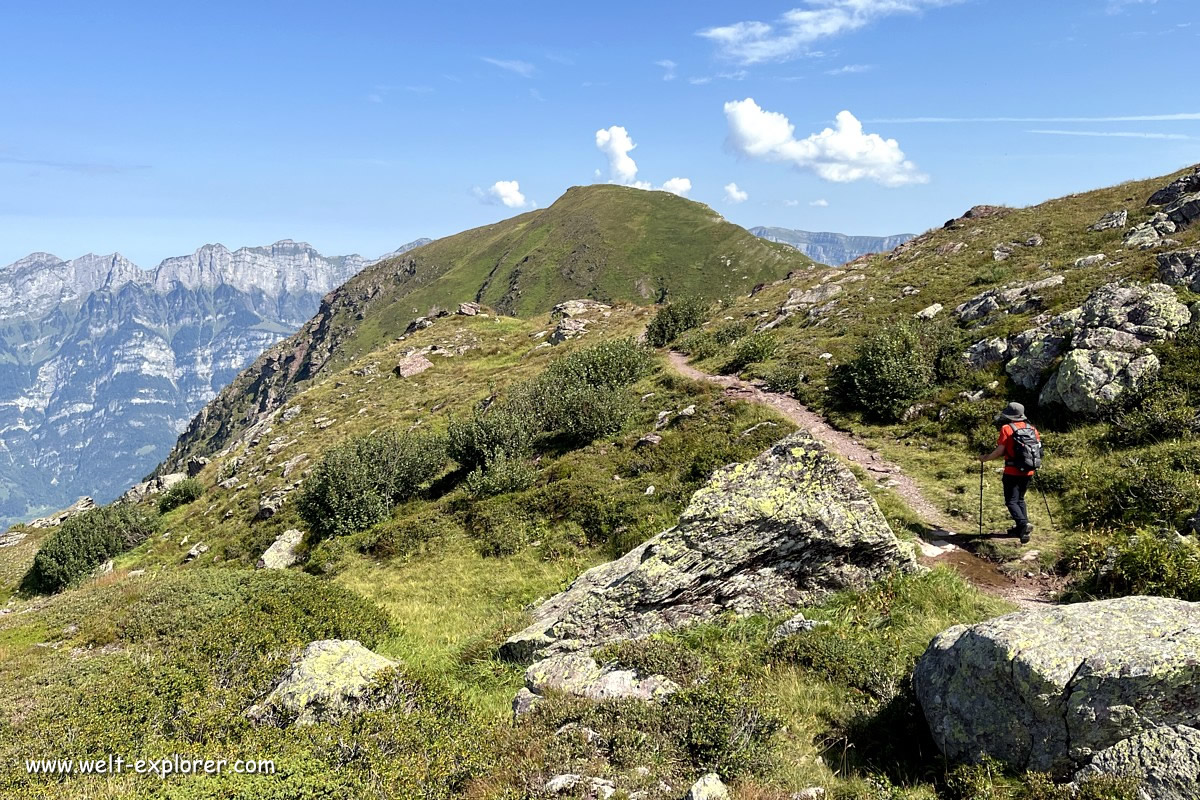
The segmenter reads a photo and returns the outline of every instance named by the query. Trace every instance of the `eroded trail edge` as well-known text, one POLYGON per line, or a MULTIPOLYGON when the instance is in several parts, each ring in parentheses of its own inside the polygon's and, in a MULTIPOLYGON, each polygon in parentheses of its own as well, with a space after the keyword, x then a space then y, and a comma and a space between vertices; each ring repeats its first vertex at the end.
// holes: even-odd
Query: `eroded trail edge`
POLYGON ((672 350, 667 358, 673 369, 685 377, 722 386, 727 396, 770 407, 796 424, 850 463, 855 464, 880 481, 887 481, 888 488, 900 496, 929 529, 929 535, 918 539, 923 561, 929 564, 943 564, 956 570, 981 590, 1023 606, 1051 603, 1050 590, 1038 581, 1019 582, 1002 571, 997 564, 969 552, 947 540, 957 535, 950 519, 925 497, 918 485, 896 465, 845 432, 836 430, 820 415, 790 396, 768 391, 734 376, 712 375, 689 364, 686 355, 672 350))

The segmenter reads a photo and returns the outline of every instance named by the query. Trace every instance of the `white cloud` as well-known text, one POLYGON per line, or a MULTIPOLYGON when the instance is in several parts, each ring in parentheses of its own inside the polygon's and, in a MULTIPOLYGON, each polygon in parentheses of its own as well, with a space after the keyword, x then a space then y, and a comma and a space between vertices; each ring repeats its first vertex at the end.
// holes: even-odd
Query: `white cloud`
POLYGON ((786 200, 784 203, 785 206, 790 207, 796 207, 800 205, 800 201, 792 199, 793 200, 786 200))
POLYGON ((666 81, 673 81, 677 76, 677 63, 668 59, 663 59, 665 60, 656 61, 655 65, 663 68, 664 72, 662 80, 666 81))
POLYGON ((849 111, 841 111, 836 118, 836 126, 799 140, 794 137, 794 127, 784 114, 764 110, 751 98, 726 103, 724 109, 729 127, 728 145, 733 151, 750 158, 791 164, 797 168, 810 169, 823 180, 841 183, 869 179, 888 187, 927 182, 928 178, 905 156, 896 140, 865 132, 859 120, 849 111))
POLYGON ((839 76, 853 74, 858 74, 870 71, 874 65, 858 64, 850 64, 838 68, 827 70, 826 74, 832 76, 839 76))
POLYGON ((829 203, 826 199, 822 198, 820 199, 814 200, 809 203, 809 206, 814 207, 824 208, 829 206, 829 203))
POLYGON ((724 186, 725 198, 727 201, 735 204, 744 202, 750 198, 747 192, 739 188, 735 181, 724 186))
POLYGON ((1157 0, 1108 0, 1107 7, 1107 14, 1114 15, 1123 13, 1126 8, 1130 6, 1143 5, 1153 5, 1157 3, 1157 0))
POLYGON ((486 190, 477 187, 472 191, 481 201, 490 204, 501 204, 509 208, 519 209, 534 206, 525 196, 520 189, 518 180, 498 181, 486 190))
POLYGON ((689 178, 674 177, 664 182, 661 190, 683 197, 687 197, 688 193, 692 190, 692 184, 689 178))
POLYGON ((716 43, 724 56, 745 64, 785 60, 807 54, 808 45, 819 40, 862 28, 881 18, 892 15, 918 13, 923 10, 953 4, 960 0, 806 0, 805 6, 787 11, 774 25, 758 21, 743 21, 699 31, 698 35, 716 43))
POLYGON ((532 77, 536 69, 534 65, 525 61, 515 60, 505 60, 486 57, 481 57, 481 60, 499 68, 508 71, 526 78, 532 77))
POLYGON ((626 129, 621 126, 611 126, 611 128, 598 130, 595 135, 596 146, 606 155, 609 160, 611 180, 616 183, 631 184, 635 181, 638 169, 635 161, 629 156, 629 152, 636 147, 626 129))

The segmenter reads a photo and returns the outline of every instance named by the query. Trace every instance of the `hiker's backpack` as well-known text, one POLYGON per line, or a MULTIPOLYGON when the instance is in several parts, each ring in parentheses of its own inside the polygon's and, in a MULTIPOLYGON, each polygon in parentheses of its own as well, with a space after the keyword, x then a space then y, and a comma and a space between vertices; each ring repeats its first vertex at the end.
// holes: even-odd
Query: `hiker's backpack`
POLYGON ((1007 465, 1024 472, 1035 471, 1041 468, 1043 457, 1043 446, 1036 429, 1026 421, 1024 427, 1018 428, 1015 424, 1011 425, 1012 433, 1011 443, 1012 451, 1012 457, 1006 461, 1007 465))

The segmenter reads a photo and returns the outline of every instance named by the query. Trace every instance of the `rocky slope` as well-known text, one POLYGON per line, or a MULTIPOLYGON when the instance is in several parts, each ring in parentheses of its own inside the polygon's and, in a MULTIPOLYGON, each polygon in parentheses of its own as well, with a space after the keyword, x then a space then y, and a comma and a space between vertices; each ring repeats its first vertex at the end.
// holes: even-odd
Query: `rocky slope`
MULTIPOLYGON (((102 501, 112 499, 156 464, 191 417, 258 354, 300 326, 318 306, 321 296, 373 262, 358 256, 325 257, 306 244, 284 240, 270 246, 229 250, 221 245, 206 245, 190 255, 167 259, 154 270, 143 270, 119 255, 89 255, 66 261, 45 253, 34 254, 0 270, 0 520, 31 516, 48 507, 60 507, 84 492, 102 501)), ((423 239, 401 248, 400 252, 425 244, 423 239)))
POLYGON ((605 302, 623 300, 645 305, 670 297, 697 295, 712 299, 749 292, 755 286, 813 266, 810 259, 793 249, 760 240, 703 205, 668 193, 608 185, 573 187, 549 207, 442 239, 417 252, 379 262, 324 298, 316 315, 297 334, 267 351, 193 420, 161 469, 174 471, 190 457, 218 451, 235 432, 248 428, 282 406, 306 382, 403 334, 418 317, 468 301, 483 303, 509 316, 528 317, 546 312, 565 299, 582 298, 605 302))
POLYGON ((832 232, 815 232, 777 227, 758 226, 750 229, 751 233, 766 240, 786 244, 795 248, 819 263, 834 266, 849 262, 868 254, 889 252, 915 237, 914 233, 885 236, 855 236, 832 232))

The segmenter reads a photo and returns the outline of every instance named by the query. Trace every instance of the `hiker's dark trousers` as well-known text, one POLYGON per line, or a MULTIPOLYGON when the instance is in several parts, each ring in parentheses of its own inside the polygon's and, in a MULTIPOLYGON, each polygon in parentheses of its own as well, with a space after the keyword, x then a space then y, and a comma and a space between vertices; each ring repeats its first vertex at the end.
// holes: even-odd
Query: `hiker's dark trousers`
POLYGON ((1003 479, 1003 487, 1006 505, 1011 516, 1017 526, 1024 526, 1028 524, 1028 517, 1025 498, 1032 476, 1017 476, 1004 474, 1003 479))

